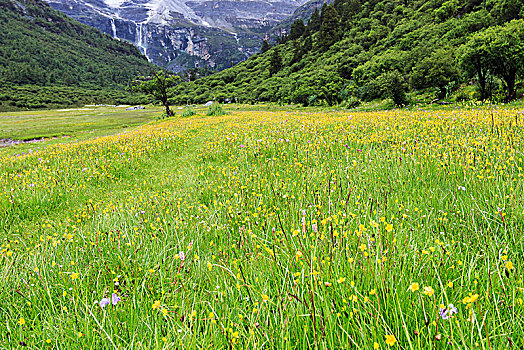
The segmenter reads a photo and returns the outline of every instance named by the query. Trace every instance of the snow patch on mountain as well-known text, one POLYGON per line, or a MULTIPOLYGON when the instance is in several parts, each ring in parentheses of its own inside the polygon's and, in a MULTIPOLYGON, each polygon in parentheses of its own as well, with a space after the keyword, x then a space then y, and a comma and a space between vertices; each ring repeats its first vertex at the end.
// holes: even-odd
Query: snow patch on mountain
POLYGON ((120 7, 125 1, 126 0, 104 0, 104 3, 111 7, 116 8, 120 7))

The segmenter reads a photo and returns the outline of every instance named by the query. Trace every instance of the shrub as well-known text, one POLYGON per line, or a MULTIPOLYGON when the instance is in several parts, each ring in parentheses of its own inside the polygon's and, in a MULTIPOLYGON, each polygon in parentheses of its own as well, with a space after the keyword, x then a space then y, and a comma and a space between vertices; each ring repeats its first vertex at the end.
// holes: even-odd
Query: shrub
POLYGON ((181 115, 183 118, 190 117, 196 114, 196 112, 190 107, 189 107, 184 110, 184 111, 181 115))
POLYGON ((406 105, 408 102, 406 95, 407 85, 404 80, 401 74, 397 71, 393 71, 391 72, 385 73, 380 76, 376 79, 376 84, 383 98, 391 98, 396 106, 399 107, 406 105))
POLYGON ((218 116, 225 115, 226 113, 223 108, 221 104, 215 103, 209 107, 207 114, 207 116, 218 116))
POLYGON ((348 109, 354 108, 359 106, 361 103, 360 99, 356 98, 358 97, 351 96, 346 100, 345 104, 348 109))

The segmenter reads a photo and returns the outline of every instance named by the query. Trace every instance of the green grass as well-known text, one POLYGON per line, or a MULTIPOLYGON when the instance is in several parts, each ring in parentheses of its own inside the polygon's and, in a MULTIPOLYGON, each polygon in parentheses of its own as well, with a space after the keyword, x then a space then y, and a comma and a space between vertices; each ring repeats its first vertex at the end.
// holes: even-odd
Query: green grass
POLYGON ((142 110, 126 111, 126 107, 112 107, 85 106, 85 107, 60 109, 58 110, 47 110, 15 112, 6 112, 0 113, 0 119, 2 122, 0 126, 0 133, 8 138, 16 140, 25 140, 54 137, 67 135, 68 136, 76 135, 81 132, 122 128, 140 125, 155 120, 155 114, 161 112, 162 108, 155 106, 147 106, 147 108, 142 110))
POLYGON ((202 107, 195 116, 152 123, 111 135, 71 143, 49 144, 34 153, 18 156, 0 153, 0 230, 3 240, 0 249, 0 338, 7 348, 15 348, 23 342, 31 348, 89 349, 140 348, 330 348, 387 348, 388 335, 396 338, 391 348, 418 349, 480 348, 489 350, 524 346, 522 271, 524 215, 523 195, 522 122, 514 123, 517 108, 497 107, 492 120, 490 109, 362 112, 235 111, 236 106, 228 106, 228 115, 207 118, 202 107), (454 304, 459 312, 446 320, 439 315, 440 305, 454 304), (99 302, 115 293, 122 301, 101 309, 99 302), (419 291, 407 290, 419 282, 419 291))
POLYGON ((6 147, 0 147, 0 157, 37 151, 47 148, 48 146, 66 143, 72 143, 98 137, 110 135, 132 129, 136 126, 156 121, 163 111, 161 107, 148 105, 145 110, 125 111, 126 107, 90 106, 52 110, 5 112, 0 114, 0 135, 5 139, 28 141, 6 147))

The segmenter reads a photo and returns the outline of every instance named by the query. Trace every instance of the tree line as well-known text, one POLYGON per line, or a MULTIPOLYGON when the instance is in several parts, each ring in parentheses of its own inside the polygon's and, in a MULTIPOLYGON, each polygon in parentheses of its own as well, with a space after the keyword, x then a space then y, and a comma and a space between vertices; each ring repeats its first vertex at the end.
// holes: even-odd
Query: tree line
POLYGON ((315 10, 306 22, 300 19, 292 23, 288 33, 280 38, 275 46, 263 41, 260 54, 228 70, 178 86, 172 90, 171 99, 173 103, 201 102, 212 99, 236 99, 246 102, 269 101, 286 103, 321 104, 353 103, 354 101, 390 98, 398 105, 407 104, 409 95, 425 94, 436 100, 447 99, 469 99, 511 101, 518 97, 519 84, 524 74, 524 8, 522 0, 414 1, 392 0, 336 0, 334 3, 315 10))

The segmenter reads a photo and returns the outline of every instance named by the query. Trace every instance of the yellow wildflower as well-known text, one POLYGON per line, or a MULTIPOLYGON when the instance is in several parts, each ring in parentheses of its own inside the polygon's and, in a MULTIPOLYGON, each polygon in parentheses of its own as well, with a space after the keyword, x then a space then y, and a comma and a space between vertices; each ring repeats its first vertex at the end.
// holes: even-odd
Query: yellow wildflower
POLYGON ((420 287, 419 284, 420 283, 415 282, 411 284, 408 289, 409 290, 412 292, 418 291, 420 287))
POLYGON ((392 346, 396 343, 396 339, 394 335, 386 335, 385 338, 386 338, 385 341, 387 345, 392 346))
POLYGON ((431 286, 427 286, 425 287, 424 288, 424 294, 428 296, 432 296, 434 293, 434 291, 432 287, 431 286))

